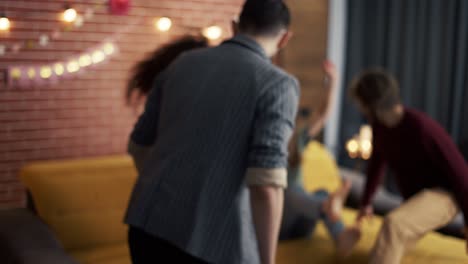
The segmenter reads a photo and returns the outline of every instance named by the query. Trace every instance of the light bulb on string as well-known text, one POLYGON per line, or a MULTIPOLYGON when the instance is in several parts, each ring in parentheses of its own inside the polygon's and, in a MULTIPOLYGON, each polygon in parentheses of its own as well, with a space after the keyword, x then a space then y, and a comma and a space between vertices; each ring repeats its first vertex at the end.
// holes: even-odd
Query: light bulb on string
POLYGON ((202 32, 204 36, 210 40, 215 40, 219 39, 222 35, 223 31, 222 30, 219 26, 212 26, 205 28, 202 32))
POLYGON ((22 73, 20 68, 13 68, 10 73, 11 78, 15 80, 17 80, 21 78, 22 73))
POLYGON ((75 9, 68 6, 65 9, 64 13, 63 11, 63 20, 66 22, 70 23, 75 21, 78 15, 76 10, 75 9))
POLYGON ((64 69, 65 71, 63 64, 61 63, 56 63, 54 66, 54 71, 57 76, 60 76, 64 74, 64 69))
POLYGON ((114 53, 115 49, 115 46, 111 43, 106 43, 105 45, 104 43, 103 50, 106 55, 110 55, 114 53))
POLYGON ((92 60, 93 63, 96 64, 101 62, 104 61, 106 55, 105 55, 103 51, 97 50, 98 51, 94 51, 91 56, 92 60))
POLYGON ((27 70, 27 74, 29 78, 30 79, 34 79, 36 75, 36 70, 34 68, 30 68, 27 70))
POLYGON ((0 31, 6 31, 10 29, 11 24, 9 18, 4 14, 0 14, 0 31))
POLYGON ((67 66, 67 70, 69 73, 73 73, 79 71, 80 67, 78 62, 75 60, 71 60, 73 61, 68 62, 67 66))
POLYGON ((51 67, 47 66, 42 66, 40 70, 40 74, 41 78, 46 79, 50 78, 52 75, 52 71, 51 67))
POLYGON ((79 62, 79 66, 82 67, 86 67, 92 64, 92 59, 90 55, 86 54, 82 55, 81 55, 78 62, 79 62))
POLYGON ((164 32, 169 31, 172 26, 172 20, 170 18, 166 17, 160 17, 162 18, 157 19, 155 23, 155 26, 159 31, 164 32))

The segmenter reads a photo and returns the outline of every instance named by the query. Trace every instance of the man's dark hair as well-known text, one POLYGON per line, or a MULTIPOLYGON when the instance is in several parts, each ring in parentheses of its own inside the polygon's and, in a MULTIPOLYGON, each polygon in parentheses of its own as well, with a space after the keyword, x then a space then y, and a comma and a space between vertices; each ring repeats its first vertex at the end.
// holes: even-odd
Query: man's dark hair
POLYGON ((282 0, 247 0, 244 5, 239 20, 239 30, 244 33, 260 36, 276 35, 280 30, 289 28, 291 21, 291 17, 289 9, 282 0))
POLYGON ((390 73, 382 69, 371 69, 363 72, 351 83, 350 92, 351 97, 357 100, 370 109, 374 113, 379 110, 388 110, 400 103, 399 85, 395 77, 390 73))

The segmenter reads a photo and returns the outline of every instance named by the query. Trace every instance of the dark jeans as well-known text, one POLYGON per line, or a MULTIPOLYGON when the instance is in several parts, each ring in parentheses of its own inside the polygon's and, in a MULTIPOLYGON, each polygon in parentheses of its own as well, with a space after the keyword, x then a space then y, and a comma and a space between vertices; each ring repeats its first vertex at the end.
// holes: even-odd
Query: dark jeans
POLYGON ((206 264, 208 263, 190 255, 166 241, 148 234, 140 229, 130 226, 129 228, 128 239, 131 257, 133 264, 146 264, 169 263, 206 264))
POLYGON ((326 227, 328 232, 335 241, 344 230, 345 228, 342 221, 335 222, 328 218, 322 211, 323 202, 328 199, 329 195, 328 191, 322 190, 312 193, 307 193, 302 187, 292 183, 285 191, 284 196, 284 207, 280 233, 280 240, 286 240, 310 237, 316 226, 318 221, 322 220, 326 227))

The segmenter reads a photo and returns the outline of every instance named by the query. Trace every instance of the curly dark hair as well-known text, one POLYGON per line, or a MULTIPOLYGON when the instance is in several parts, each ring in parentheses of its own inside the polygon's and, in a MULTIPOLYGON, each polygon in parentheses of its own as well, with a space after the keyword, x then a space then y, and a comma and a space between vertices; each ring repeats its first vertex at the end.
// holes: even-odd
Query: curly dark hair
POLYGON ((182 53, 194 49, 208 47, 208 40, 203 37, 187 35, 189 36, 184 36, 157 49, 151 53, 144 59, 136 64, 133 68, 133 73, 127 84, 126 95, 126 100, 129 105, 130 103, 133 92, 138 92, 143 95, 147 95, 152 88, 153 82, 156 76, 162 72, 182 53))

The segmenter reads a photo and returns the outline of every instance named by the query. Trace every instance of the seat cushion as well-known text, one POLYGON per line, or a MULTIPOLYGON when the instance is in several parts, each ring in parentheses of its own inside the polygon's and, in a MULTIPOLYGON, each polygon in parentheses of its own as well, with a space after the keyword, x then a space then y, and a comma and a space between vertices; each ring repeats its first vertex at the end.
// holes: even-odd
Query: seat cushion
POLYGON ((30 164, 21 170, 21 177, 32 196, 39 215, 55 233, 66 249, 74 249, 95 247, 107 244, 113 244, 126 241, 126 233, 127 227, 123 224, 123 220, 129 197, 136 178, 136 171, 130 156, 114 156, 88 159, 42 162, 30 164))
MULTIPOLYGON (((337 261, 333 243, 322 224, 319 224, 311 239, 305 239, 281 242, 278 249, 277 262, 279 264, 296 263, 294 264, 325 263, 337 263, 337 261)), ((462 240, 442 235, 432 232, 417 243, 415 248, 408 250, 401 264, 423 264, 427 263, 444 264, 457 264, 468 263, 468 258, 465 254, 465 242, 462 240)), ((382 222, 381 217, 375 217, 372 222, 364 224, 362 239, 361 239, 352 255, 347 259, 339 261, 338 263, 348 264, 367 264, 369 255, 377 235, 382 222)), ((352 210, 346 210, 344 214, 344 220, 348 225, 353 223, 356 216, 356 212, 352 210)))
POLYGON ((131 264, 130 256, 128 247, 126 243, 122 243, 118 244, 104 246, 70 251, 70 254, 81 264, 131 264))
POLYGON ((324 189, 330 191, 336 190, 341 184, 341 179, 339 170, 333 157, 323 145, 316 141, 311 141, 307 146, 304 151, 302 159, 303 159, 302 166, 303 174, 304 188, 309 191, 312 191, 320 189, 324 189))

